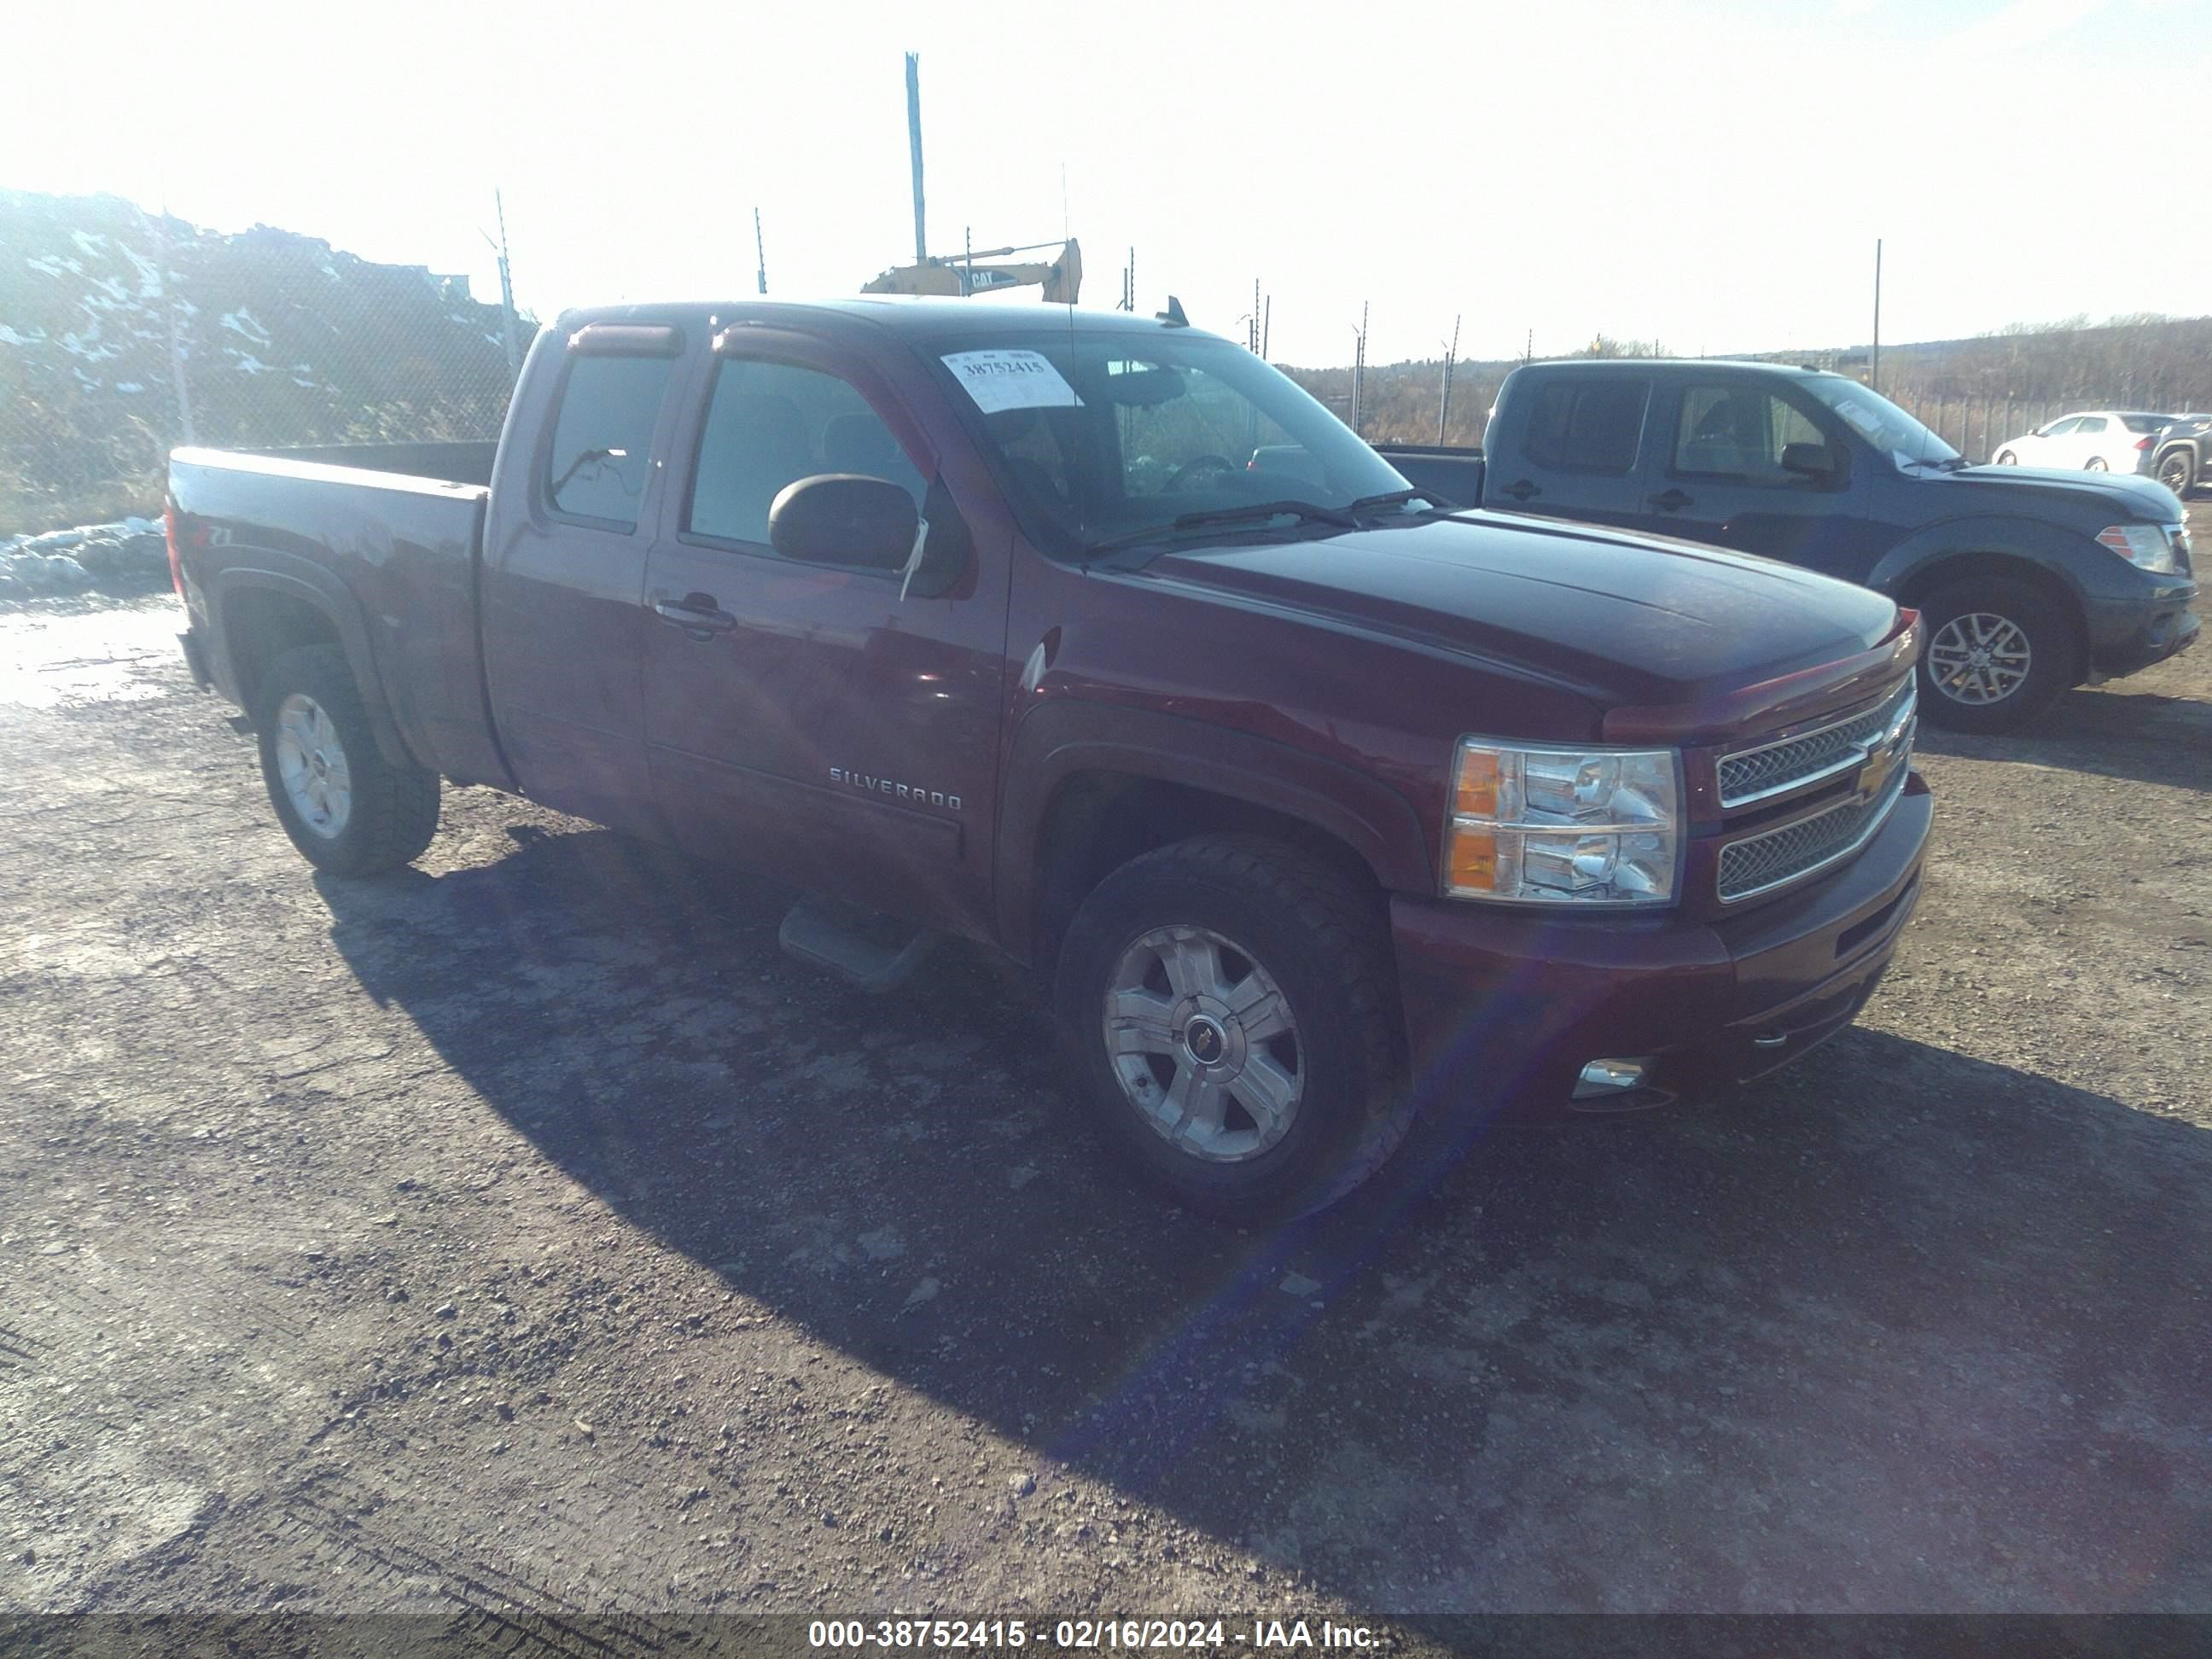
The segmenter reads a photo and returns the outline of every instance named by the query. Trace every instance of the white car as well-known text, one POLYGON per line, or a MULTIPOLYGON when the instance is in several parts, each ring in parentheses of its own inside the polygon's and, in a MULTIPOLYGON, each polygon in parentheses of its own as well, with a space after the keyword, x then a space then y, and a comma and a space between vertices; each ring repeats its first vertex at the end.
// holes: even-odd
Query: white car
POLYGON ((1997 464, 2126 472, 2146 470, 2158 433, 2178 418, 2171 414, 2130 411, 2098 410, 2069 414, 1997 447, 1993 458, 1997 464))

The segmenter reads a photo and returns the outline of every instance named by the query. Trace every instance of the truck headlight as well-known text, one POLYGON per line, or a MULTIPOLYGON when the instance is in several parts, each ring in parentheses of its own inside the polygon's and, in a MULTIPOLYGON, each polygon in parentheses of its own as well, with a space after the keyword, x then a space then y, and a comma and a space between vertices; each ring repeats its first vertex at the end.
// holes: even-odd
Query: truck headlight
POLYGON ((2185 540, 2186 532, 2157 525, 2130 524, 2107 527, 2096 536, 2097 542, 2147 572, 2172 574, 2177 571, 2177 542, 2185 540))
POLYGON ((1675 902, 1681 852, 1680 759, 1673 750, 1639 751, 1496 746, 1466 739, 1458 747, 1444 855, 1444 888, 1451 896, 1530 902, 1662 906, 1675 902))

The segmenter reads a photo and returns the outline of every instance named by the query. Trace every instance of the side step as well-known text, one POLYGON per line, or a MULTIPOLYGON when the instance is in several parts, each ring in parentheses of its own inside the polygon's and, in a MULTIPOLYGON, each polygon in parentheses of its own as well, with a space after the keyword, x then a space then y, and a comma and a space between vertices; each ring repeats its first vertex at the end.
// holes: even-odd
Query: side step
POLYGON ((942 936, 933 929, 812 896, 796 903, 779 927, 781 949, 795 959, 836 974, 861 989, 877 994, 894 990, 910 978, 933 951, 942 936))

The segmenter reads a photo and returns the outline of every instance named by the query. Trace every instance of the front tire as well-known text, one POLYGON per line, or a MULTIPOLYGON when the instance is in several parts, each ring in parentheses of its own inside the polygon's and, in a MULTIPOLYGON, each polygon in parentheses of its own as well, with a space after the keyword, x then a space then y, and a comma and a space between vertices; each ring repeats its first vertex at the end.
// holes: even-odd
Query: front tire
POLYGON ((2016 453, 2010 449, 2004 449, 1995 458, 1996 465, 2017 465, 2018 459, 2016 453))
POLYGON ((435 833, 441 802, 440 776, 413 764, 395 765, 382 757, 366 708, 341 649, 321 644, 286 652, 264 673, 255 702, 261 768, 273 807, 295 847, 317 868, 355 877, 387 872, 405 866, 425 849, 435 833))
POLYGON ((1992 733, 2011 731, 2039 715, 2079 678, 2075 631, 2060 603, 2026 582, 2000 577, 1957 582, 1932 594, 1921 606, 1928 641, 1919 665, 1919 711, 1936 725, 1969 732, 1992 733))
POLYGON ((2160 459, 2156 469, 2156 477, 2179 497, 2185 501, 2196 482, 2196 466, 2190 452, 2178 447, 2160 459))
POLYGON ((1395 1035, 1395 981, 1381 906, 1319 859, 1255 836, 1216 836, 1183 842, 1139 857, 1107 877, 1078 908, 1059 953, 1054 1000, 1079 1066, 1081 1097, 1097 1127, 1123 1157, 1188 1207, 1239 1224, 1269 1224, 1326 1206, 1378 1170, 1405 1135, 1413 1112, 1395 1035))

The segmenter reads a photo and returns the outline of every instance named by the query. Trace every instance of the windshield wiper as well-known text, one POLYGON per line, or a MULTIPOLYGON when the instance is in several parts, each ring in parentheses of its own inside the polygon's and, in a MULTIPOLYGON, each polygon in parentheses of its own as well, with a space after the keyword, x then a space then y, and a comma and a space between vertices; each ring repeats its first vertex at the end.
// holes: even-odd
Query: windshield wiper
POLYGON ((1308 521, 1328 523, 1355 530, 1362 526, 1351 510, 1291 500, 1280 500, 1181 514, 1171 522, 1177 528, 1237 522, 1241 520, 1288 516, 1308 521))
POLYGON ((1089 544, 1085 552, 1094 556, 1172 537, 1176 532, 1252 520, 1264 521, 1283 516, 1355 530, 1363 527, 1347 509, 1330 507, 1314 503, 1285 500, 1183 514, 1165 525, 1158 525, 1089 544))
POLYGON ((1443 508, 1447 505, 1432 494, 1416 487, 1357 498, 1346 510, 1353 513, 1407 503, 1415 499, 1428 502, 1431 509, 1443 508))

